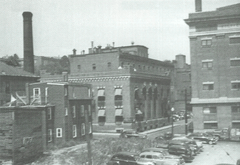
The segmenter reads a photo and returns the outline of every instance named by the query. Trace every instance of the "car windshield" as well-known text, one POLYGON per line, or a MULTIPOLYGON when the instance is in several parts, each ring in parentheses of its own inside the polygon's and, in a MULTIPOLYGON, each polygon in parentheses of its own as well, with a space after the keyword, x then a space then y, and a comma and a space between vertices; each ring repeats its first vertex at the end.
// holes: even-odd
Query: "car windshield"
POLYGON ((166 151, 163 151, 162 154, 164 156, 166 156, 170 154, 166 151))

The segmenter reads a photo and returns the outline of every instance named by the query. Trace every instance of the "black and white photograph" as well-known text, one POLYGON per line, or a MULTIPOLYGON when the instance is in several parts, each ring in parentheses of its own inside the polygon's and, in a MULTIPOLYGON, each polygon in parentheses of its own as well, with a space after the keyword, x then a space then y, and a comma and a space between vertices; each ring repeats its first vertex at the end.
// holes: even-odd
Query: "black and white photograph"
POLYGON ((0 5, 0 155, 0 165, 240 165, 240 0, 55 0, 1 0, 0 5))

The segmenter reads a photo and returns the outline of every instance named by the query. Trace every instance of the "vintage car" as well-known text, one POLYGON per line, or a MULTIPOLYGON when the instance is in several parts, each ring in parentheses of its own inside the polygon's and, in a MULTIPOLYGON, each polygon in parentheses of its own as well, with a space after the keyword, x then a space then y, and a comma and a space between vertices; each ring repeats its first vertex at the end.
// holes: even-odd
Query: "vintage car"
POLYGON ((215 144, 217 143, 217 139, 213 138, 215 137, 210 134, 209 134, 198 132, 194 133, 192 133, 186 137, 201 141, 204 143, 211 144, 215 144))
POLYGON ((188 143, 194 147, 194 153, 197 154, 203 151, 203 147, 202 142, 194 139, 191 139, 185 136, 180 136, 182 137, 176 137, 171 140, 176 140, 188 143))
POLYGON ((154 163, 156 165, 180 165, 180 161, 177 159, 165 159, 162 155, 161 153, 153 152, 142 152, 140 155, 140 159, 138 160, 143 161, 150 161, 154 163))
POLYGON ((107 164, 108 165, 156 165, 153 162, 149 161, 141 161, 139 158, 139 154, 130 152, 121 152, 114 154, 111 158, 107 164))
POLYGON ((165 160, 166 159, 175 159, 179 160, 181 165, 184 165, 185 163, 184 158, 183 160, 182 156, 180 156, 169 154, 169 153, 166 149, 158 148, 145 148, 147 149, 143 149, 142 152, 154 152, 161 153, 165 160))
POLYGON ((178 155, 183 157, 186 163, 187 162, 192 161, 194 158, 193 154, 193 150, 191 146, 188 144, 184 142, 174 140, 170 140, 172 141, 169 141, 168 148, 168 152, 171 154, 178 155))
POLYGON ((146 139, 147 137, 147 135, 142 133, 139 133, 135 130, 125 130, 123 131, 122 131, 119 137, 122 138, 141 138, 146 139))

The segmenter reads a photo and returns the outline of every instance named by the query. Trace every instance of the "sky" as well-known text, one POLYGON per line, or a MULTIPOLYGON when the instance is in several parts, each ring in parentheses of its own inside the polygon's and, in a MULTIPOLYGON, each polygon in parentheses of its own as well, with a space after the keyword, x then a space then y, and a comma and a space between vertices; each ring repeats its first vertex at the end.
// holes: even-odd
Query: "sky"
MULTIPOLYGON (((38 56, 45 56, 49 57, 56 56, 63 57, 61 56, 72 54, 72 50, 76 49, 78 55, 83 49, 87 53, 92 41, 96 47, 100 45, 105 48, 108 44, 113 45, 114 42, 115 47, 125 46, 129 46, 133 41, 135 45, 143 45, 148 47, 149 58, 160 60, 174 60, 176 54, 182 54, 186 55, 186 61, 190 64, 189 33, 189 27, 183 20, 188 18, 188 13, 195 13, 195 7, 194 0, 1 0, 0 11, 1 11, 0 18, 1 25, 0 28, 0 57, 7 55, 17 54, 20 58, 23 57, 23 20, 22 13, 29 10, 33 15, 32 19, 34 54, 38 56)), ((234 4, 240 3, 240 0, 202 0, 202 11, 213 11, 217 8, 234 4)))

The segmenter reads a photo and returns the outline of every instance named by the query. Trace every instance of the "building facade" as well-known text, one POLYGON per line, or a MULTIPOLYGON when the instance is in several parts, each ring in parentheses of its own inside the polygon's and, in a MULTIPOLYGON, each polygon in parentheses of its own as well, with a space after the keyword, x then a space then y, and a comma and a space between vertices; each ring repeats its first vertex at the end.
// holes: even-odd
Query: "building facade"
POLYGON ((70 140, 85 140, 87 124, 90 126, 89 133, 92 134, 92 92, 91 85, 87 84, 84 84, 67 82, 67 73, 65 81, 54 83, 33 83, 28 85, 29 96, 28 96, 32 103, 42 105, 42 104, 46 105, 50 104, 55 106, 55 112, 52 118, 53 122, 53 129, 48 131, 52 136, 51 141, 47 144, 60 144, 70 140), (86 120, 86 115, 89 117, 86 120))
POLYGON ((196 13, 190 13, 189 18, 184 21, 189 25, 190 32, 189 32, 191 56, 192 98, 191 103, 193 108, 194 124, 195 129, 212 129, 228 127, 240 128, 240 51, 240 4, 238 4, 217 8, 215 11, 201 12, 201 3, 196 3, 196 13))
MULTIPOLYGON (((94 131, 105 130, 118 130, 130 128, 141 130, 149 129, 161 126, 167 124, 167 118, 169 115, 169 102, 171 75, 173 68, 173 64, 148 58, 148 48, 140 45, 133 45, 129 46, 117 47, 110 46, 103 48, 100 47, 96 48, 93 47, 89 49, 89 53, 87 54, 83 51, 77 55, 75 49, 73 50, 73 54, 69 56, 71 74, 68 81, 75 82, 88 83, 92 85, 93 93, 94 106, 92 114, 93 125, 94 131)), ((41 79, 41 81, 46 82, 58 81, 57 78, 41 79)))

